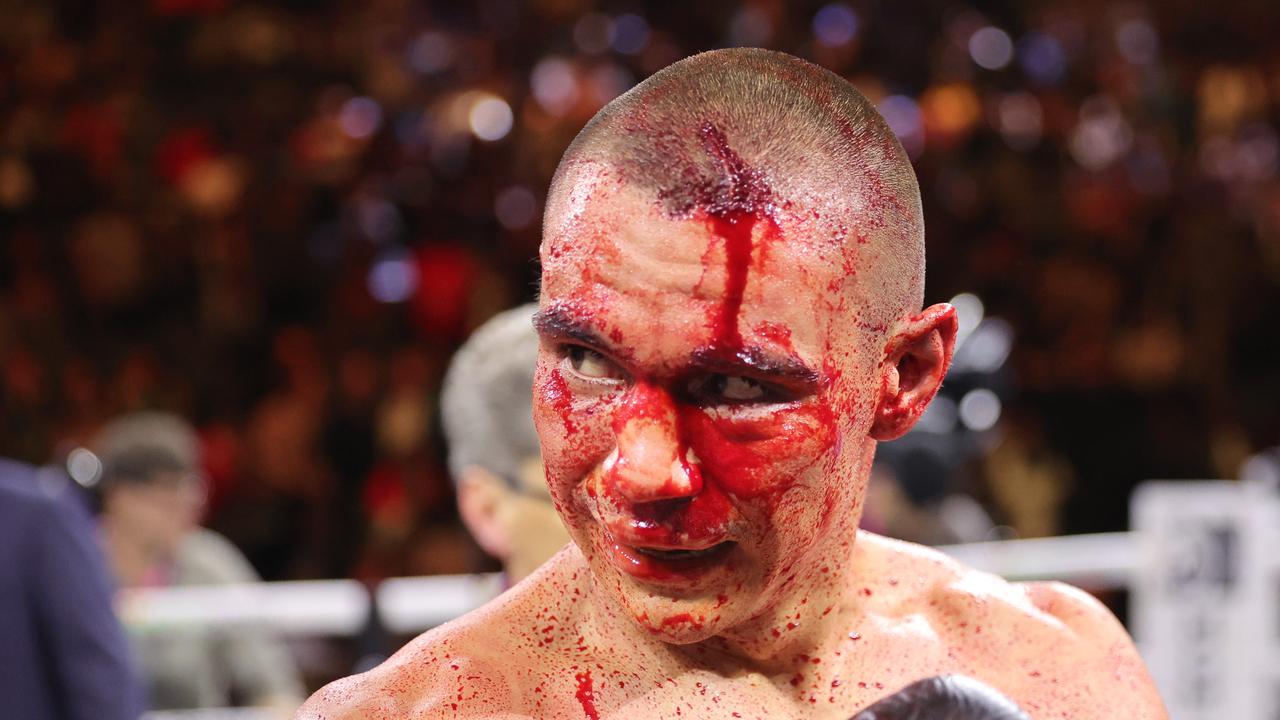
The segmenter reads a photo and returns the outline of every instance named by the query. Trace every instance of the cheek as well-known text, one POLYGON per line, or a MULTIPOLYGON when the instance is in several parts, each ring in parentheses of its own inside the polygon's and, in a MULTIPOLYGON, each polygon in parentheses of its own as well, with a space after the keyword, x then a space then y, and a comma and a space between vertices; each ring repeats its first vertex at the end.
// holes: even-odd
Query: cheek
POLYGON ((776 498, 815 471, 824 475, 834 468, 833 460, 840 455, 841 436, 829 406, 818 402, 752 418, 714 417, 698 408, 683 408, 681 420, 691 446, 700 459, 705 478, 724 491, 740 499, 776 498))
POLYGON ((612 397, 580 397, 574 394, 550 357, 540 359, 533 390, 533 418, 541 443, 548 487, 559 506, 570 500, 573 488, 599 463, 612 447, 609 407, 612 397))

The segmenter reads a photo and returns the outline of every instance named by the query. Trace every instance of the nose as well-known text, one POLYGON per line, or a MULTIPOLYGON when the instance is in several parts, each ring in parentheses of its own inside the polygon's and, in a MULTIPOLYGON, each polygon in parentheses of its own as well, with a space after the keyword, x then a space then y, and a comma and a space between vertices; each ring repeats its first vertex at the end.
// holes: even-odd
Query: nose
POLYGON ((702 480, 696 456, 681 444, 675 405, 669 393, 648 383, 638 383, 630 388, 614 415, 613 424, 617 446, 604 465, 604 477, 613 493, 635 504, 692 497, 702 490, 702 480))

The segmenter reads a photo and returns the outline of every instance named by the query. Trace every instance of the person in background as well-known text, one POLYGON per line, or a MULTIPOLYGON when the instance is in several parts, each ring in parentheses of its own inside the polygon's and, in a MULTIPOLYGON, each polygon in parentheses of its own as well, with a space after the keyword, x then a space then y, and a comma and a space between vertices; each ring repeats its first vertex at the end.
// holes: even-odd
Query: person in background
POLYGON ((442 401, 443 426, 448 444, 448 464, 456 489, 460 515, 480 547, 502 562, 509 582, 513 584, 528 575, 570 540, 551 502, 544 475, 538 439, 532 420, 532 389, 539 342, 531 321, 537 305, 529 304, 498 314, 477 330, 453 357, 444 382, 442 401))
MULTIPOLYGON (((204 482, 199 472, 198 440, 191 426, 176 416, 154 411, 123 416, 109 423, 92 444, 103 465, 100 481, 101 534, 118 583, 125 588, 137 588, 255 582, 260 579, 238 549, 223 537, 197 525, 204 495, 204 482)), ((133 626, 129 629, 149 682, 151 709, 208 708, 239 704, 279 708, 283 716, 298 706, 304 690, 291 657, 282 645, 255 628, 210 629, 195 627, 153 629, 133 626)))
POLYGON ((989 514, 973 497, 952 487, 957 471, 955 459, 921 442, 910 442, 906 438, 879 446, 870 475, 868 493, 861 528, 890 537, 926 545, 944 545, 988 540, 995 526, 989 514))
POLYGON ((0 458, 0 698, 1 716, 32 720, 135 720, 141 712, 142 691, 123 633, 110 605, 111 588, 103 559, 84 509, 66 489, 67 479, 51 470, 41 470, 0 458))

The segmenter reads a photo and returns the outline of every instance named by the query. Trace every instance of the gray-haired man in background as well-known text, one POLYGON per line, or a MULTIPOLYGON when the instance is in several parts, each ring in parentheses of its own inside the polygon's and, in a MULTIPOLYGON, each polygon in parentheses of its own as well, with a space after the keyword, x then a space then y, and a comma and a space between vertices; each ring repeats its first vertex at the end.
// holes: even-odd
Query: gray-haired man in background
POLYGON ((510 584, 525 577, 567 543, 568 536, 552 504, 544 476, 538 438, 532 422, 532 388, 539 341, 530 321, 537 305, 529 304, 499 314, 478 329, 454 356, 445 379, 442 400, 443 425, 449 448, 449 470, 455 482, 460 515, 480 547, 503 563, 510 584))

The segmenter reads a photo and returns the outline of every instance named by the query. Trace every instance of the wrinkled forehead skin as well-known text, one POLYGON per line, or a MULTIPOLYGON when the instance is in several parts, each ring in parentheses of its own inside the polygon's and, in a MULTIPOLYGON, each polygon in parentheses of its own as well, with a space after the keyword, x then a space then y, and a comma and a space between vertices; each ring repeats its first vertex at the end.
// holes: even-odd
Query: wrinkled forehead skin
MULTIPOLYGON (((903 233, 903 228, 887 226, 887 216, 898 212, 866 203, 862 193, 808 192, 792 197, 772 193, 768 201, 742 210, 717 208, 714 202, 673 208, 670 198, 680 192, 631 181, 635 174, 612 159, 579 158, 567 161, 559 173, 560 187, 548 209, 541 255, 543 270, 543 306, 569 302, 585 303, 592 308, 617 308, 627 304, 644 306, 640 341, 625 344, 639 354, 667 333, 694 338, 707 333, 730 293, 732 246, 722 233, 749 223, 750 238, 740 251, 747 255, 741 297, 734 323, 742 334, 761 328, 787 334, 799 355, 811 367, 819 368, 856 347, 868 361, 902 313, 903 278, 892 270, 902 262, 892 256, 900 243, 879 241, 886 235, 903 233), (682 296, 706 305, 695 328, 686 307, 672 306, 672 299, 682 296), (656 267, 658 272, 636 273, 637 267, 656 267)), ((624 332, 619 328, 601 327, 600 332, 624 332)), ((633 332, 639 328, 632 322, 626 330, 633 332)))
MULTIPOLYGON (((915 176, 898 141, 871 104, 842 78, 798 58, 761 50, 726 50, 694 56, 662 70, 604 108, 574 140, 557 170, 546 208, 542 254, 545 288, 555 289, 554 278, 577 253, 615 250, 625 223, 645 223, 671 233, 680 219, 717 234, 743 218, 754 224, 754 237, 741 254, 750 253, 752 262, 782 254, 827 277, 822 291, 859 292, 861 297, 847 297, 839 309, 855 311, 854 323, 890 326, 904 312, 917 312, 923 293, 923 220, 915 176)), ((704 250, 694 241, 689 248, 666 247, 663 252, 704 250)), ((626 233, 629 244, 644 232, 626 233)), ((623 259, 599 257, 600 264, 623 259)), ((715 263, 704 257, 709 272, 715 263)))
MULTIPOLYGON (((836 241, 837 224, 787 210, 771 209, 768 214, 736 218, 734 223, 719 223, 702 208, 675 215, 653 189, 628 182, 615 164, 584 160, 563 177, 573 182, 562 224, 548 229, 543 248, 543 305, 579 304, 599 309, 622 310, 629 306, 644 310, 644 331, 622 339, 623 328, 603 327, 597 331, 612 334, 643 361, 647 346, 662 340, 662 334, 691 338, 705 337, 724 310, 733 281, 730 268, 735 250, 717 229, 731 228, 748 234, 739 250, 743 258, 741 297, 732 319, 739 335, 767 325, 787 334, 798 333, 814 337, 791 337, 797 347, 810 348, 827 330, 835 313, 855 298, 849 270, 860 254, 836 241)), ((823 357, 804 357, 818 367, 823 357)), ((604 320, 609 314, 583 313, 604 320)))

